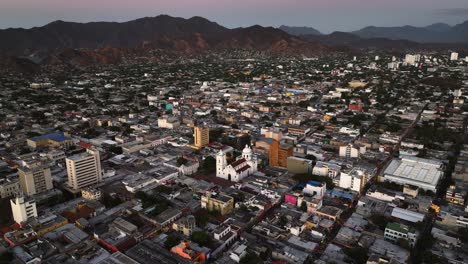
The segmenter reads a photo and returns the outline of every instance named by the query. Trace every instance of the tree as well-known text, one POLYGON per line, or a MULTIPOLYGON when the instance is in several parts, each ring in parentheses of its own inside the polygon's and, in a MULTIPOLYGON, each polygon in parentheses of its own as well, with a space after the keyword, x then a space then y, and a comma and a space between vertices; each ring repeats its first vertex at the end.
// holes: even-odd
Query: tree
POLYGON ((211 247, 213 243, 213 241, 210 235, 202 231, 194 231, 190 237, 190 238, 193 242, 197 243, 201 246, 205 247, 211 247))
POLYGON ((468 243, 468 228, 466 227, 462 228, 460 228, 458 229, 459 239, 464 243, 468 243))
POLYGON ((251 252, 247 252, 247 254, 243 257, 240 259, 239 263, 242 264, 255 264, 262 263, 262 261, 255 253, 251 252))
POLYGON ((285 215, 281 215, 279 219, 279 223, 278 221, 279 226, 283 227, 288 223, 288 219, 285 215))
POLYGON ((188 161, 183 157, 179 157, 177 160, 177 166, 179 166, 179 167, 183 165, 187 164, 188 161))
POLYGON ((123 153, 122 147, 116 146, 111 146, 109 149, 109 151, 115 154, 119 155, 123 153))
POLYGON ((307 212, 307 203, 304 201, 303 200, 300 207, 301 211, 306 212, 307 212))
POLYGON ((169 250, 180 243, 180 238, 170 235, 166 238, 165 244, 164 242, 164 247, 168 250, 169 250))
POLYGON ((384 230, 385 230, 386 227, 389 221, 388 220, 384 215, 380 214, 374 213, 369 218, 370 221, 379 227, 379 229, 384 230))
POLYGON ((366 262, 368 258, 368 250, 365 248, 358 246, 359 247, 349 248, 345 248, 344 251, 346 255, 354 261, 354 263, 360 264, 361 263, 366 263, 366 262))
POLYGON ((398 238, 400 239, 397 239, 397 244, 401 247, 408 250, 411 250, 411 246, 409 242, 408 241, 408 240, 402 238, 398 238))
POLYGON ((6 252, 5 252, 1 254, 0 255, 0 263, 11 263, 14 259, 14 254, 8 251, 6 252))
POLYGON ((214 172, 216 169, 216 159, 211 156, 207 156, 203 161, 203 163, 202 167, 205 172, 208 173, 214 172))

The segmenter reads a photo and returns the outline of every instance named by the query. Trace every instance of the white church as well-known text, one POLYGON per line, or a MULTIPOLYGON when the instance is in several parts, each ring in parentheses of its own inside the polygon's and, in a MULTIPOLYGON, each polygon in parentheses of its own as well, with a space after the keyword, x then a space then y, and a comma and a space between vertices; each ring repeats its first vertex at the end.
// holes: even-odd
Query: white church
POLYGON ((253 154, 252 150, 247 144, 245 148, 244 148, 241 156, 237 157, 236 161, 235 161, 228 165, 227 163, 226 154, 222 149, 218 152, 216 156, 217 163, 216 168, 216 176, 230 181, 237 182, 254 173, 257 172, 257 158, 253 154))

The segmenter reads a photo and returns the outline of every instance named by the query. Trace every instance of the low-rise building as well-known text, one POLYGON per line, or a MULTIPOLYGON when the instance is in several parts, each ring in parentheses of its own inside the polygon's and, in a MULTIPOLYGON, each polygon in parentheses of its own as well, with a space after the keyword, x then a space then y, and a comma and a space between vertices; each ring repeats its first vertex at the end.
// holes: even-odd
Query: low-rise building
POLYGON ((418 234, 415 230, 405 225, 397 223, 388 223, 385 229, 384 237, 385 239, 393 242, 397 242, 399 238, 400 239, 403 239, 407 241, 408 241, 413 247, 416 242, 418 234))
POLYGON ((209 211, 218 211, 221 215, 225 215, 233 211, 234 205, 234 198, 230 196, 222 194, 216 194, 209 192, 206 193, 206 194, 201 197, 201 208, 205 208, 209 211))

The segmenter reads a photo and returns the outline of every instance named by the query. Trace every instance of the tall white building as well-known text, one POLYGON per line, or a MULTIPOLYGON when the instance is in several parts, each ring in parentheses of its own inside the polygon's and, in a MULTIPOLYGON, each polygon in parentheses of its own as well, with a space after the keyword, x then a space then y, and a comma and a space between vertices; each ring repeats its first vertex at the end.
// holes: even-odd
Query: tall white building
POLYGON ((35 199, 30 198, 26 198, 23 196, 19 196, 13 199, 10 199, 11 208, 13 216, 14 221, 19 224, 25 223, 28 219, 33 218, 38 216, 35 199))
POLYGON ((53 189, 53 186, 50 168, 48 164, 41 160, 31 160, 27 162, 23 162, 21 167, 18 168, 19 177, 19 181, 22 191, 27 195, 33 195, 47 191, 53 189))
POLYGON ((243 151, 241 156, 237 157, 237 160, 231 163, 232 164, 227 164, 226 153, 221 149, 216 156, 217 165, 216 163, 216 176, 230 181, 237 182, 250 175, 257 172, 257 160, 253 153, 251 148, 247 144, 243 151))
POLYGON ((351 158, 359 158, 360 154, 364 154, 366 152, 366 148, 365 146, 359 147, 361 146, 354 146, 351 144, 349 144, 345 146, 340 146, 339 151, 339 155, 340 157, 351 158))
POLYGON ((452 52, 450 55, 450 60, 453 61, 454 61, 458 60, 458 53, 456 52, 452 52))
POLYGON ((343 172, 340 174, 339 187, 346 189, 350 189, 359 193, 362 191, 365 185, 368 181, 369 177, 368 173, 362 170, 356 169, 354 169, 348 173, 343 172))
POLYGON ((404 61, 404 63, 410 65, 414 65, 416 61, 416 57, 414 55, 410 54, 406 54, 404 61))
POLYGON ((70 157, 66 159, 66 163, 68 176, 68 185, 75 190, 79 190, 86 187, 96 184, 102 181, 102 176, 100 158, 99 151, 95 150, 88 149, 87 152, 75 155, 70 157))

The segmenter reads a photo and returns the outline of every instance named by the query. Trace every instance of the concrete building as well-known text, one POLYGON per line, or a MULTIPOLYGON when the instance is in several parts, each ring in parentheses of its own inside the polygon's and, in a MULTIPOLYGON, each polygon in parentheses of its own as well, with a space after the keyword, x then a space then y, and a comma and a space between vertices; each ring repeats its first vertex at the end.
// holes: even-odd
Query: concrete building
POLYGON ((295 174, 303 174, 312 175, 313 161, 306 159, 291 156, 287 158, 287 166, 288 172, 295 174))
POLYGON ((52 180, 50 167, 46 163, 41 160, 33 160, 26 162, 22 162, 22 166, 18 167, 19 181, 22 192, 29 196, 44 192, 53 189, 53 185, 52 180))
POLYGON ((413 247, 416 242, 417 238, 417 234, 415 230, 405 225, 397 223, 388 223, 385 229, 384 237, 385 239, 390 241, 395 242, 399 239, 403 239, 407 241, 408 241, 413 247))
POLYGON ((163 128, 172 129, 176 128, 180 126, 180 122, 176 117, 172 117, 164 116, 158 119, 158 127, 163 128))
POLYGON ((100 157, 99 151, 90 149, 87 149, 87 152, 75 155, 70 157, 66 159, 66 163, 68 176, 68 185, 75 190, 79 190, 86 187, 96 184, 102 181, 102 177, 100 157))
POLYGON ((294 148, 292 145, 288 144, 281 143, 278 141, 274 140, 270 148, 269 153, 269 165, 273 167, 280 167, 287 168, 287 158, 293 156, 294 148))
POLYGON ((441 161, 408 156, 404 156, 400 159, 394 159, 385 170, 381 179, 383 181, 388 181, 397 183, 402 185, 409 184, 425 190, 430 190, 435 192, 438 184, 443 175, 444 167, 443 163, 441 161))
POLYGON ((314 195, 314 198, 318 199, 322 199, 324 197, 326 190, 326 184, 325 182, 309 181, 306 185, 304 189, 303 188, 303 193, 306 194, 310 195, 314 195))
POLYGON ((35 148, 52 146, 53 147, 69 147, 74 144, 73 143, 72 139, 65 134, 60 132, 61 133, 46 134, 48 135, 39 136, 28 139, 27 140, 27 145, 32 148, 35 149, 35 148))
POLYGON ((13 177, 6 177, 8 178, 4 178, 0 179, 0 198, 4 198, 11 197, 20 192, 20 187, 18 179, 13 177))
POLYGON ((89 200, 100 200, 102 196, 102 191, 98 189, 90 187, 89 187, 82 190, 81 189, 81 193, 83 198, 89 200))
POLYGON ((234 198, 230 196, 219 194, 214 194, 210 192, 207 192, 206 194, 201 197, 201 207, 206 209, 209 211, 216 211, 220 212, 221 215, 225 215, 231 213, 234 207, 234 198))
POLYGON ((194 138, 195 146, 200 148, 208 145, 209 143, 209 128, 202 127, 198 127, 198 126, 194 128, 194 138))
POLYGON ((352 169, 349 173, 345 173, 343 172, 340 174, 339 187, 346 189, 350 189, 355 191, 359 193, 362 191, 365 185, 368 181, 369 180, 369 176, 367 172, 362 170, 356 169, 352 169))
POLYGON ((15 198, 10 200, 11 208, 13 216, 14 221, 19 224, 25 223, 27 220, 38 216, 38 214, 35 200, 31 198, 26 198, 23 196, 19 196, 15 198))
POLYGON ((460 55, 456 52, 452 52, 450 55, 450 59, 451 61, 455 61, 458 60, 458 55, 460 55))
POLYGON ((360 156, 360 154, 364 154, 366 151, 366 147, 364 146, 362 147, 354 146, 351 144, 349 144, 345 146, 340 146, 339 151, 339 155, 340 157, 351 158, 359 158, 360 156))

